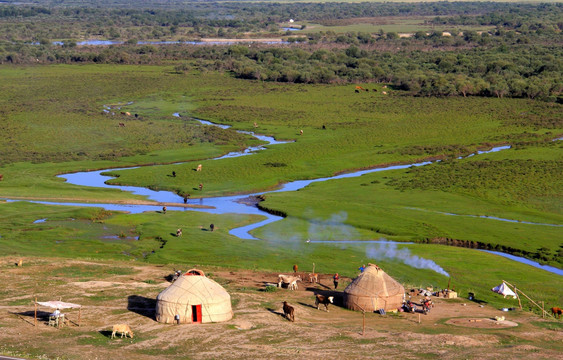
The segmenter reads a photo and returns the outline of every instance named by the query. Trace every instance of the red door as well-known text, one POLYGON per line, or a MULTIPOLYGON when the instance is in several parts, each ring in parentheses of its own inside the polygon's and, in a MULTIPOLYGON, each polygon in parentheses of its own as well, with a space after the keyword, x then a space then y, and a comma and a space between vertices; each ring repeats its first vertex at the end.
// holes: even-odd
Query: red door
POLYGON ((201 315, 201 305, 192 305, 192 323, 200 323, 202 322, 201 315))

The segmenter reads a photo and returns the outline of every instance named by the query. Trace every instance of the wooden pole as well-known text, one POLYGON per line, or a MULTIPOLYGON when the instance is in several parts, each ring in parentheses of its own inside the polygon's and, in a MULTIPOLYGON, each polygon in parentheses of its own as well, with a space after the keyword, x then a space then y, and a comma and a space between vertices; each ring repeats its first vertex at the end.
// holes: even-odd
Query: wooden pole
MULTIPOLYGON (((545 314, 546 314, 551 317, 553 316, 547 312, 534 301, 524 293, 513 285, 503 280, 506 284, 513 287, 515 292, 517 295, 519 302, 520 303, 520 297, 518 296, 518 292, 519 292, 531 302, 536 306, 542 310, 542 315, 545 314)), ((522 309, 521 304, 520 304, 520 308, 522 309)))
POLYGON ((421 317, 419 312, 418 314, 418 322, 420 325, 421 321, 421 317))
POLYGON ((363 315, 363 325, 362 336, 366 335, 365 334, 365 311, 362 311, 363 315))
POLYGON ((518 295, 518 290, 515 286, 514 288, 515 292, 516 293, 519 304, 520 311, 521 309, 522 311, 522 306, 520 297, 518 295))
POLYGON ((37 326, 37 299, 35 296, 35 304, 34 319, 34 326, 37 326))
POLYGON ((545 318, 544 302, 545 301, 541 301, 542 305, 542 318, 545 318))
POLYGON ((78 327, 80 327, 81 312, 81 308, 79 308, 78 321, 78 327))

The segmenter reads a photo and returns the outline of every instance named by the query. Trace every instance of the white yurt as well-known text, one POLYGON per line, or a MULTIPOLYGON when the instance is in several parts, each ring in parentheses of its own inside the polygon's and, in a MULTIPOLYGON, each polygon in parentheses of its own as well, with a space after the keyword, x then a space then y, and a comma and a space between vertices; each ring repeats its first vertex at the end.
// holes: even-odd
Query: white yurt
POLYGON ((224 288, 216 282, 206 277, 202 270, 192 269, 181 276, 157 296, 156 313, 156 321, 164 323, 200 323, 219 322, 226 321, 232 318, 233 314, 230 296, 224 288))

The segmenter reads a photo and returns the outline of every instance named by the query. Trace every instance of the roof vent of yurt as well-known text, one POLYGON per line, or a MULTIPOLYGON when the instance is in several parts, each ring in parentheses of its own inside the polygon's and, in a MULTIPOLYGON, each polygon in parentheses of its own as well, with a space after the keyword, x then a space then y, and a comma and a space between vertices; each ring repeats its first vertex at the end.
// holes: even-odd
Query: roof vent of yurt
POLYGON ((199 276, 205 276, 204 272, 202 270, 196 269, 195 268, 187 271, 182 275, 187 276, 194 275, 199 276))

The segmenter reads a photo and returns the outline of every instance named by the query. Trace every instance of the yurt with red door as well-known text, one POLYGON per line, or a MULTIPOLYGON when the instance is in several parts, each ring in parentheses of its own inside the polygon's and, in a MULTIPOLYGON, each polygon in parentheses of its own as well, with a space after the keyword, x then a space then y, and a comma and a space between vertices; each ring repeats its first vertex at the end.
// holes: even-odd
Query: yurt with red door
POLYGON ((201 323, 220 322, 230 320, 233 315, 230 296, 224 288, 216 282, 206 277, 202 270, 192 269, 181 276, 157 296, 156 313, 156 321, 163 323, 201 323))

